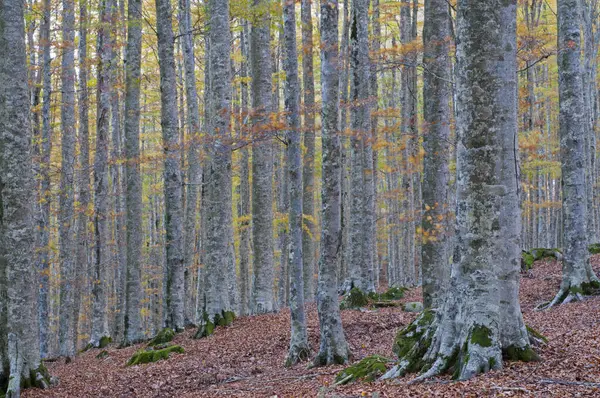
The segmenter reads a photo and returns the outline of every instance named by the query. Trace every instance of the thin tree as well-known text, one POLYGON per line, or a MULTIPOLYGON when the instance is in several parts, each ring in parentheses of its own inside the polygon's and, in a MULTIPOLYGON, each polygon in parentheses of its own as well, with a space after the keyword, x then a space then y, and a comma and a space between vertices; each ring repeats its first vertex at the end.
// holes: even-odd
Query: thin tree
POLYGON ((75 33, 74 0, 63 0, 62 34, 62 46, 61 91, 62 95, 61 112, 61 163, 59 231, 61 277, 59 326, 59 334, 60 354, 68 358, 75 356, 75 325, 77 321, 76 312, 74 307, 75 301, 74 297, 77 292, 74 257, 74 229, 75 225, 74 208, 75 145, 75 72, 74 63, 75 45, 74 41, 75 33))
POLYGON ((142 39, 142 0, 130 0, 128 4, 126 61, 125 70, 125 132, 126 186, 126 226, 127 264, 125 292, 125 318, 124 322, 123 345, 135 344, 143 338, 141 314, 142 285, 141 281, 142 235, 142 184, 140 172, 140 146, 139 142, 140 118, 140 90, 142 39))
POLYGON ((314 225, 315 209, 314 162, 315 154, 315 94, 313 53, 314 53, 313 41, 312 0, 302 0, 301 4, 302 60, 302 74, 304 106, 303 110, 304 124, 304 146, 306 150, 303 161, 303 208, 305 229, 303 229, 303 254, 304 296, 307 301, 312 300, 314 295, 315 250, 314 235, 318 232, 314 225))
POLYGON ((165 326, 180 332, 184 327, 184 289, 183 248, 183 225, 181 159, 177 103, 177 90, 174 51, 174 38, 172 24, 172 13, 170 1, 164 0, 156 0, 158 49, 160 72, 161 104, 161 124, 163 140, 164 156, 165 223, 166 237, 167 274, 166 278, 166 307, 165 326))
POLYGON ((291 334, 289 351, 286 360, 286 365, 290 366, 309 357, 310 349, 308 342, 304 305, 303 254, 303 200, 302 157, 300 123, 300 93, 296 44, 296 29, 295 2, 291 0, 284 0, 283 9, 284 31, 284 50, 283 67, 286 77, 284 89, 285 93, 285 110, 287 117, 288 128, 287 141, 287 161, 289 177, 289 196, 290 200, 289 215, 289 231, 290 237, 289 254, 290 280, 291 334))
POLYGON ((447 247, 449 204, 448 200, 449 182, 450 102, 451 92, 451 67, 449 53, 451 36, 449 8, 446 0, 425 0, 423 33, 424 51, 423 61, 424 67, 424 80, 423 93, 425 129, 423 136, 424 157, 423 168, 423 212, 422 227, 424 235, 422 249, 422 270, 423 302, 425 307, 438 307, 442 300, 449 269, 447 247))
POLYGON ((320 330, 320 346, 319 351, 313 362, 314 366, 347 363, 349 355, 349 348, 345 338, 341 320, 337 291, 337 269, 341 254, 339 250, 341 243, 341 172, 342 162, 338 120, 339 96, 338 33, 338 0, 322 0, 321 5, 321 60, 322 132, 322 215, 322 246, 319 267, 317 302, 320 330))
POLYGON ((562 191, 564 219, 564 244, 563 277, 559 291, 547 307, 551 307, 558 304, 581 300, 585 294, 589 294, 600 286, 600 282, 591 267, 588 250, 588 205, 586 201, 586 144, 587 120, 585 101, 582 95, 584 91, 581 59, 580 0, 558 0, 558 35, 559 99, 559 128, 561 156, 562 191))
POLYGON ((274 264, 273 213, 272 205, 273 193, 272 183, 273 177, 273 144, 270 138, 270 113, 272 109, 272 88, 270 38, 270 18, 267 0, 253 0, 253 6, 257 13, 251 29, 251 39, 250 48, 252 83, 252 115, 253 136, 252 159, 252 229, 254 261, 252 293, 251 302, 251 311, 256 314, 272 312, 276 309, 273 289, 274 279, 274 264))
POLYGON ((109 254, 108 243, 109 236, 108 225, 108 191, 109 187, 108 160, 110 101, 109 78, 111 53, 108 44, 110 40, 110 14, 111 0, 101 0, 99 4, 99 13, 100 23, 97 42, 98 55, 97 76, 96 147, 94 162, 94 220, 95 242, 95 260, 92 274, 93 296, 92 330, 89 344, 93 347, 100 347, 106 345, 110 339, 108 326, 107 307, 109 254))

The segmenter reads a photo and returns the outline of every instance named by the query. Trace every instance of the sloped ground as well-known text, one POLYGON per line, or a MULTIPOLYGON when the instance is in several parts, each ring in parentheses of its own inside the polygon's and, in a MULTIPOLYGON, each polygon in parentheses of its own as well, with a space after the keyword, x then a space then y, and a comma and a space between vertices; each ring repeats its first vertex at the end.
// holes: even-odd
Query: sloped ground
MULTIPOLYGON (((331 388, 335 374, 341 367, 307 369, 305 363, 286 370, 283 365, 288 346, 289 312, 237 319, 231 327, 219 329, 214 336, 201 340, 193 340, 191 330, 177 336, 174 342, 185 348, 185 354, 173 354, 170 359, 152 364, 129 367, 123 366, 139 346, 123 349, 109 348, 109 357, 96 360, 97 350, 92 350, 79 356, 71 363, 56 362, 48 365, 52 374, 60 378, 59 385, 47 391, 27 390, 24 397, 326 397, 431 397, 520 396, 543 397, 600 397, 600 296, 539 313, 533 310, 538 303, 552 299, 561 281, 560 265, 555 262, 540 262, 521 280, 521 301, 526 322, 549 338, 549 344, 538 351, 544 361, 536 363, 507 363, 503 370, 488 373, 467 382, 453 382, 447 378, 439 378, 423 384, 407 385, 410 376, 390 382, 360 383, 331 388)), ((392 358, 391 345, 394 334, 416 316, 394 308, 385 308, 374 312, 342 311, 343 323, 355 361, 373 353, 392 358)), ((308 324, 311 347, 318 349, 318 323, 316 309, 313 303, 308 308, 308 324)), ((415 288, 403 301, 419 300, 420 291, 415 288)), ((596 272, 600 272, 600 256, 594 259, 596 272)))

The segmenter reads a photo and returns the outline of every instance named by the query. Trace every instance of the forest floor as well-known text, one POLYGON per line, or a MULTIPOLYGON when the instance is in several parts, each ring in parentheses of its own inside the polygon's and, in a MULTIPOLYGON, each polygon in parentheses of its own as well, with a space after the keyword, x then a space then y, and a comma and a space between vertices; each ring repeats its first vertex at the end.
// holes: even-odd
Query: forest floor
MULTIPOLYGON (((24 397, 351 397, 473 397, 477 396, 586 397, 600 397, 600 297, 589 298, 583 302, 564 305, 547 311, 535 311, 534 307, 539 303, 550 300, 557 291, 561 278, 560 266, 556 261, 536 262, 531 271, 521 279, 521 303, 526 323, 544 334, 549 340, 548 345, 537 350, 543 361, 530 363, 505 363, 503 370, 490 372, 466 382, 453 382, 447 377, 437 378, 421 384, 407 385, 414 375, 386 382, 360 382, 344 386, 332 387, 335 376, 342 366, 308 369, 305 363, 287 369, 283 365, 287 351, 289 335, 289 311, 268 315, 239 318, 230 327, 217 329, 214 335, 202 340, 192 340, 192 329, 175 337, 175 343, 185 348, 185 354, 172 354, 168 360, 150 364, 126 367, 125 363, 140 346, 119 349, 108 347, 108 358, 96 359, 99 350, 90 350, 66 364, 62 360, 48 364, 50 372, 61 380, 57 386, 47 390, 27 390, 24 397)), ((347 310, 342 312, 344 328, 355 362, 371 354, 378 354, 392 358, 391 345, 396 332, 411 322, 416 314, 403 312, 398 308, 385 308, 374 311, 347 310)), ((319 330, 315 304, 308 306, 308 325, 310 344, 317 351, 319 330)), ((412 289, 402 301, 420 301, 420 289, 412 289)), ((596 256, 593 260, 595 271, 600 272, 600 256, 596 256)))

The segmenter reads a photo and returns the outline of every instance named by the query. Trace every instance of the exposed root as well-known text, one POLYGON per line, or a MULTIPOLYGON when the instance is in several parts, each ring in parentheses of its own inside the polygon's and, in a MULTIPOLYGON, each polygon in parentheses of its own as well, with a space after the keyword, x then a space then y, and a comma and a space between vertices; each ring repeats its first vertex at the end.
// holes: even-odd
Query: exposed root
POLYGON ((311 353, 310 346, 303 344, 295 344, 290 347, 285 363, 285 367, 289 367, 301 362, 307 361, 310 357, 311 353))
POLYGON ((595 295, 599 293, 600 286, 600 282, 594 280, 582 283, 579 285, 574 285, 562 286, 551 302, 542 304, 535 309, 539 310, 547 310, 557 305, 567 304, 571 302, 583 301, 586 295, 595 295))
POLYGON ((220 314, 216 314, 211 317, 207 312, 204 312, 201 323, 194 337, 196 339, 204 338, 209 336, 213 334, 216 327, 219 326, 228 326, 232 324, 235 318, 235 315, 233 311, 227 311, 223 310, 220 314))
POLYGON ((365 358, 359 362, 339 372, 336 376, 334 385, 341 385, 360 380, 364 380, 369 382, 375 380, 386 371, 386 365, 390 362, 390 359, 377 355, 373 355, 365 358))
MULTIPOLYGON (((476 324, 471 325, 468 332, 448 343, 440 343, 441 335, 438 330, 438 321, 431 310, 427 310, 410 325, 399 332, 395 340, 393 349, 399 358, 399 362, 381 378, 388 379, 402 376, 407 373, 423 372, 409 383, 418 383, 435 376, 450 372, 455 380, 466 380, 480 373, 499 368, 502 362, 502 355, 497 338, 487 326, 476 324)), ((516 356, 523 357, 536 355, 528 346, 526 350, 515 349, 511 352, 516 356)))

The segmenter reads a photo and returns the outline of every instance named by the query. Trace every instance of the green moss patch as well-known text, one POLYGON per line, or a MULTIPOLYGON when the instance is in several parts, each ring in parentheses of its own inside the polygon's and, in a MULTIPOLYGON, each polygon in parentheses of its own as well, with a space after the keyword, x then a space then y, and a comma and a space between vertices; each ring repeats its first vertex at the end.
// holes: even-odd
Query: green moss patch
POLYGON ((222 327, 231 325, 235 319, 235 313, 232 311, 222 311, 221 314, 216 314, 214 317, 214 321, 211 321, 208 315, 208 313, 204 312, 203 317, 203 321, 199 327, 194 337, 196 339, 204 338, 209 336, 213 334, 216 327, 221 325, 222 327))
POLYGON ((148 344, 148 346, 154 346, 164 344, 170 342, 174 339, 175 335, 175 331, 173 329, 169 328, 163 328, 148 344))
POLYGON ((491 332, 488 328, 482 325, 475 324, 471 332, 470 342, 478 345, 482 347, 489 347, 492 345, 491 332))
POLYGON ((358 380, 362 380, 370 382, 375 380, 386 372, 387 368, 387 364, 391 362, 390 359, 377 355, 373 355, 365 358, 353 365, 343 370, 336 375, 335 384, 338 385, 350 383, 358 380))
POLYGON ((588 250, 590 254, 600 254, 600 243, 596 243, 588 245, 588 250))
POLYGON ((155 362, 166 359, 168 359, 170 354, 174 352, 177 353, 184 353, 184 349, 180 346, 176 345, 170 345, 163 348, 158 349, 151 347, 144 350, 140 350, 135 353, 125 365, 130 366, 155 362))
POLYGON ((431 337, 434 333, 428 333, 429 329, 435 318, 434 313, 430 310, 425 310, 409 325, 405 328, 399 331, 396 336, 393 343, 392 350, 402 362, 406 362, 407 364, 405 371, 411 373, 421 371, 426 364, 423 359, 431 343, 431 337))
POLYGON ((526 329, 528 333, 530 339, 538 340, 544 343, 548 343, 548 339, 542 334, 538 331, 529 326, 526 325, 526 329))
POLYGON ((407 289, 405 288, 393 287, 382 293, 369 293, 368 297, 372 300, 377 302, 386 301, 394 301, 402 299, 407 289))
POLYGON ((562 259, 562 254, 560 249, 554 248, 535 248, 528 251, 522 251, 521 267, 523 271, 530 270, 533 266, 534 262, 544 259, 552 258, 557 259, 562 259))
POLYGON ((533 362, 540 361, 540 357, 530 346, 522 347, 516 347, 512 345, 503 350, 503 357, 508 360, 514 361, 533 362))
POLYGON ((344 310, 345 309, 356 309, 360 308, 365 307, 369 304, 369 298, 367 294, 366 294, 358 288, 354 287, 345 295, 340 304, 340 309, 344 310))
POLYGON ((102 350, 97 356, 96 354, 96 359, 104 359, 108 357, 109 355, 108 351, 104 350, 102 350))

